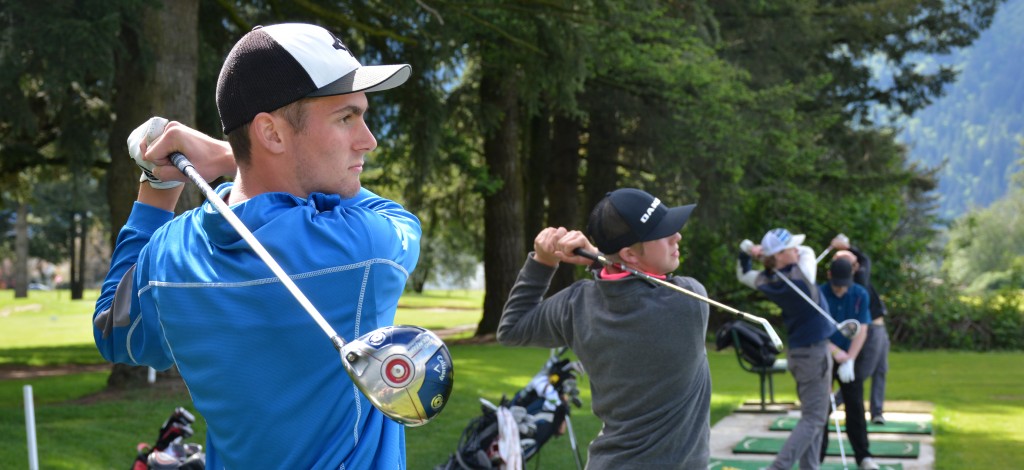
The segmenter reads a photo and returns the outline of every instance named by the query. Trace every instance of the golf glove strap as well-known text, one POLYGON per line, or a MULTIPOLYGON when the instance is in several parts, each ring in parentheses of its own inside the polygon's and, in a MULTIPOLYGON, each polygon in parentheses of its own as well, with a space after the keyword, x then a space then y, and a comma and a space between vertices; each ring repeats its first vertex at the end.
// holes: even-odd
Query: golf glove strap
POLYGON ((144 138, 147 145, 153 142, 156 138, 160 136, 168 122, 167 119, 160 117, 152 117, 134 130, 127 139, 129 154, 142 171, 139 183, 148 181, 151 186, 156 189, 168 189, 175 188, 183 183, 179 181, 163 181, 156 177, 152 171, 156 166, 154 163, 144 160, 140 146, 144 138))
POLYGON ((840 364, 837 373, 839 380, 843 383, 849 383, 853 381, 855 377, 854 368, 855 359, 850 359, 840 364))

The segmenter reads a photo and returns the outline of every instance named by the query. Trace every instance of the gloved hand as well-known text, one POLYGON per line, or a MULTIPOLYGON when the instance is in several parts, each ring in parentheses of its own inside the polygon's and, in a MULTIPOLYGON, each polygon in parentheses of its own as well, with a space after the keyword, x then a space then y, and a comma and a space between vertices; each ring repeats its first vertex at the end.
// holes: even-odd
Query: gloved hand
POLYGON ((168 122, 165 118, 154 116, 134 130, 127 139, 129 154, 142 171, 140 182, 148 181, 153 188, 158 189, 170 189, 178 186, 183 183, 179 181, 163 181, 156 177, 152 171, 156 165, 143 159, 143 154, 140 146, 144 140, 147 145, 151 143, 162 134, 164 129, 168 122))
POLYGON ((745 253, 748 255, 752 255, 752 251, 754 244, 750 239, 744 239, 739 245, 741 252, 745 253))
POLYGON ((848 383, 852 382, 855 378, 854 367, 855 360, 851 358, 844 362, 840 364, 837 373, 839 380, 843 383, 848 383))

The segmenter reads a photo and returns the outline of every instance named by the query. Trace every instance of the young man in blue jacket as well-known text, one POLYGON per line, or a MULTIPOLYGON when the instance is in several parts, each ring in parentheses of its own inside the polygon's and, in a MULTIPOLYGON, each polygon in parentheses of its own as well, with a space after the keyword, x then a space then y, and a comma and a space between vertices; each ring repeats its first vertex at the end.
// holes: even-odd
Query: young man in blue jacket
POLYGON ((208 202, 175 218, 172 213, 186 179, 166 158, 175 150, 184 153, 207 181, 232 174, 235 179, 216 190, 345 341, 393 322, 397 301, 418 258, 421 231, 418 219, 398 204, 360 187, 364 158, 377 144, 363 117, 368 110, 366 93, 399 86, 409 77, 408 65, 363 67, 340 40, 322 27, 305 24, 281 24, 258 28, 242 37, 226 58, 217 86, 217 106, 230 146, 181 125, 154 118, 132 134, 129 152, 144 171, 138 197, 126 225, 121 229, 94 316, 94 337, 101 354, 109 361, 165 369, 176 365, 207 425, 207 468, 405 469, 404 427, 377 411, 350 380, 331 341, 241 237, 208 202))

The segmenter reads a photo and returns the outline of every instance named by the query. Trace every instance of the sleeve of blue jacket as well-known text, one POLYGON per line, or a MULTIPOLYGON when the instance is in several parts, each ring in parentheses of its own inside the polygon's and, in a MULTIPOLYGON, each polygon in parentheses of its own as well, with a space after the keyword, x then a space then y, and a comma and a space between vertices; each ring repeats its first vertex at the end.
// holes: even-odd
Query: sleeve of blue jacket
POLYGON ((380 216, 389 223, 394 230, 399 243, 394 245, 385 245, 390 247, 391 252, 380 254, 385 258, 394 260, 403 266, 407 271, 412 272, 418 262, 420 251, 421 223, 418 218, 397 202, 381 197, 363 187, 355 197, 346 201, 353 206, 366 208, 380 216))
POLYGON ((173 218, 174 213, 136 202, 126 223, 118 235, 111 261, 111 267, 104 280, 94 313, 93 322, 94 340, 101 355, 108 361, 133 365, 148 365, 161 370, 169 368, 172 362, 164 344, 158 323, 151 312, 147 315, 140 305, 138 294, 140 289, 145 287, 145 280, 139 279, 136 265, 154 232, 173 218))

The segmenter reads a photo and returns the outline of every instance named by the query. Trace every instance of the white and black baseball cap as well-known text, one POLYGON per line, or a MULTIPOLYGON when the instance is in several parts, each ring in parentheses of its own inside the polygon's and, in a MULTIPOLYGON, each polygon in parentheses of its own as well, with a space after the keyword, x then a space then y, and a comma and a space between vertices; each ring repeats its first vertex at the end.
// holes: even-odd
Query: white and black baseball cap
POLYGON ((362 66, 343 42, 328 30, 312 24, 287 23, 267 26, 258 26, 241 38, 230 51, 221 69, 216 92, 216 102, 225 134, 252 120, 259 112, 269 112, 303 98, 386 90, 403 84, 410 76, 411 68, 408 64, 390 65, 362 66))

